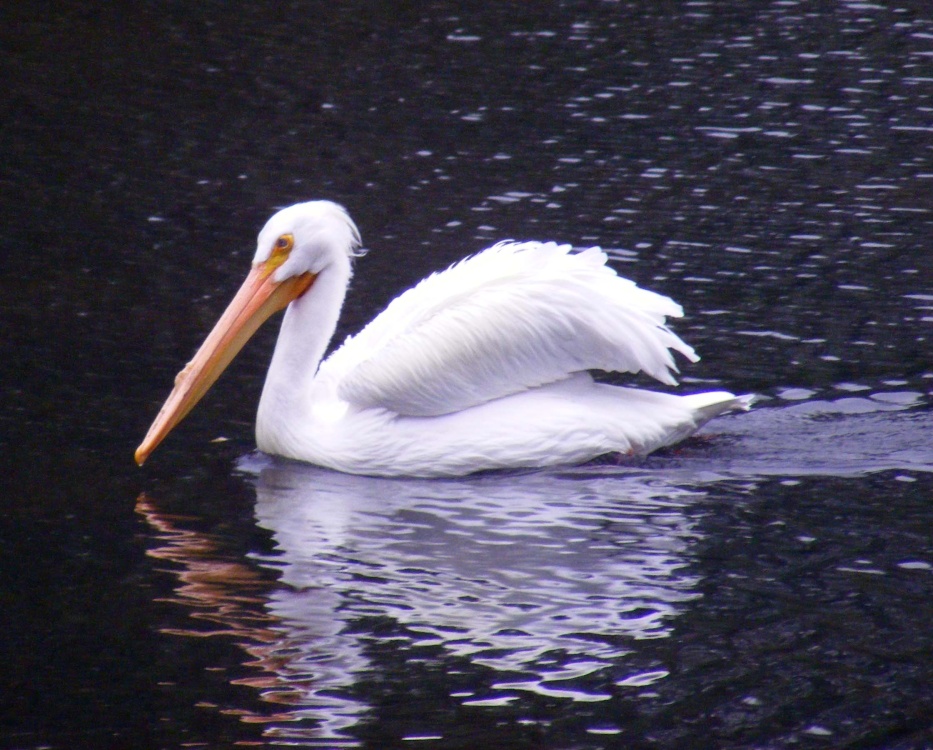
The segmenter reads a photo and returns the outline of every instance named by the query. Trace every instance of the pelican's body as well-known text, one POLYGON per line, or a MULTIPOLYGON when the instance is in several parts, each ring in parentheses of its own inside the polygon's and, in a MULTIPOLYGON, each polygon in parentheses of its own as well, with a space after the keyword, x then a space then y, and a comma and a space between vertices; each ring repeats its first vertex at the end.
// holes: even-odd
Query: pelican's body
POLYGON ((595 383, 588 370, 646 372, 662 382, 674 385, 672 349, 695 361, 695 352, 665 326, 665 317, 682 315, 679 305, 614 274, 598 247, 578 253, 554 243, 502 243, 428 278, 398 298, 366 328, 321 362, 337 323, 359 242, 358 231, 344 209, 327 201, 294 205, 275 214, 261 231, 252 272, 212 334, 183 373, 136 456, 140 463, 197 401, 264 318, 288 305, 259 406, 255 436, 260 450, 352 473, 391 476, 452 476, 490 469, 547 466, 581 462, 606 453, 645 454, 683 439, 712 417, 731 409, 747 407, 751 399, 724 392, 680 396, 595 383))

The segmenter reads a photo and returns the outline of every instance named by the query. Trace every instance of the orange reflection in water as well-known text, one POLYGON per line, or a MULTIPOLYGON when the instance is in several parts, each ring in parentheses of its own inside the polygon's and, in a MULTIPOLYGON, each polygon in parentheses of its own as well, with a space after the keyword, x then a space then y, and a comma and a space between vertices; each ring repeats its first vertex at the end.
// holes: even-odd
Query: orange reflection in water
MULTIPOLYGON (((243 665, 258 671, 254 676, 231 680, 231 684, 255 688, 264 702, 281 706, 300 706, 314 687, 311 680, 297 680, 288 670, 290 659, 288 652, 283 653, 283 640, 287 640, 287 629, 280 627, 280 620, 266 611, 267 593, 276 586, 239 560, 226 558, 220 540, 209 534, 185 528, 183 524, 198 521, 196 517, 165 513, 158 508, 157 502, 143 492, 137 499, 135 511, 144 518, 153 531, 157 546, 146 551, 148 556, 172 564, 162 570, 175 576, 180 583, 173 596, 156 600, 183 606, 193 619, 210 625, 206 628, 160 628, 159 632, 174 636, 204 638, 221 636, 231 638, 252 658, 243 665)), ((268 724, 267 734, 271 736, 290 735, 295 733, 278 731, 273 725, 283 722, 299 722, 306 718, 287 711, 263 714, 245 708, 221 707, 207 700, 196 705, 239 717, 244 723, 268 724)))

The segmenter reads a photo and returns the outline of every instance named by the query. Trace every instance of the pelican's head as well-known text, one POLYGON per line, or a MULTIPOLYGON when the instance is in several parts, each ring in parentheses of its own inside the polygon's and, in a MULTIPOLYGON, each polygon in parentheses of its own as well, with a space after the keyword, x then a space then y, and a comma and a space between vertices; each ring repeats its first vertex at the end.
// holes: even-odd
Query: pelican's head
POLYGON ((329 201, 312 201, 293 205, 279 211, 270 218, 258 235, 257 249, 253 261, 253 267, 261 266, 270 269, 274 280, 280 282, 288 278, 307 273, 318 275, 335 257, 341 259, 357 255, 361 244, 360 234, 355 224, 342 206, 329 201))
POLYGON ((343 207, 328 201, 314 201, 294 205, 281 210, 271 217, 260 232, 251 270, 234 298, 194 357, 176 377, 175 386, 136 452, 136 461, 141 465, 176 424, 181 421, 213 384, 225 368, 264 321, 309 290, 317 277, 333 264, 342 264, 349 271, 350 257, 359 254, 360 236, 357 228, 343 207))

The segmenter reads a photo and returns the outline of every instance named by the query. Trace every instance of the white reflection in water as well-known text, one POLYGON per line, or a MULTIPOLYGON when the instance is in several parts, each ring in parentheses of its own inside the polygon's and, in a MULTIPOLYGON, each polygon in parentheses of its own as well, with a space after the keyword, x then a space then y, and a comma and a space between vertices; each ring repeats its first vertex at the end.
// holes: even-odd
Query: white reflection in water
MULTIPOLYGON (((406 645, 440 645, 448 653, 516 678, 500 684, 502 689, 525 689, 551 694, 561 682, 598 672, 626 653, 631 640, 666 636, 679 604, 694 597, 695 577, 684 572, 688 548, 696 533, 682 509, 698 494, 638 473, 612 476, 544 473, 480 477, 459 481, 377 479, 348 476, 296 464, 272 462, 258 473, 256 514, 260 525, 272 531, 278 550, 262 562, 280 568, 282 586, 272 594, 266 607, 288 628, 301 636, 288 639, 291 652, 283 671, 300 670, 312 658, 320 671, 316 691, 350 687, 367 664, 364 651, 373 636, 351 625, 363 617, 383 617, 399 624, 406 645)), ((559 687, 560 696, 582 700, 595 698, 569 683, 559 687)))

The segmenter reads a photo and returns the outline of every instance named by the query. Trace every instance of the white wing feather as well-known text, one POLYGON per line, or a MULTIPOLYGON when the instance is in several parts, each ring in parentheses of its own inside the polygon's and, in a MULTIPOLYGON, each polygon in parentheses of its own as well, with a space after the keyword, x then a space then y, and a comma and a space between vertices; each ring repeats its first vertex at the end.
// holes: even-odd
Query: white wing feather
POLYGON ((597 247, 573 254, 569 245, 506 242, 498 244, 438 274, 434 274, 396 299, 360 333, 350 339, 320 366, 319 377, 334 383, 338 397, 360 408, 382 408, 406 416, 435 416, 453 412, 566 378, 574 373, 587 370, 644 372, 667 384, 676 384, 672 373, 677 371, 671 348, 696 362, 696 352, 665 326, 665 317, 681 317, 682 308, 667 297, 642 289, 606 266, 607 256, 597 247))

